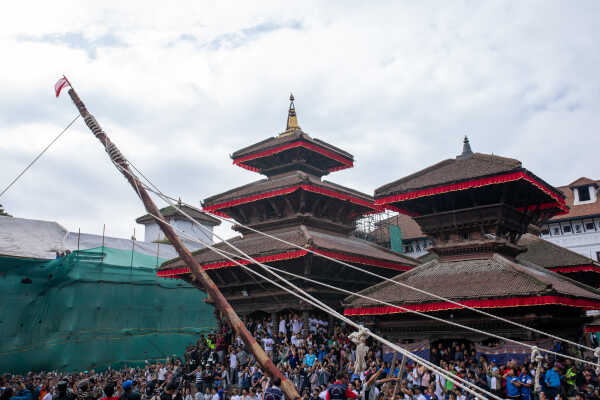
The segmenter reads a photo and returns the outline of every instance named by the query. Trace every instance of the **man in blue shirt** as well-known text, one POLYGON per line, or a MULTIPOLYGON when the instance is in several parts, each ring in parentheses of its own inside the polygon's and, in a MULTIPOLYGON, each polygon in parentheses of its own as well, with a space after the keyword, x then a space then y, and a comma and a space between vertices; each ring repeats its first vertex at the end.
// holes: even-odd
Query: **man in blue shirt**
POLYGON ((312 348, 310 348, 308 354, 306 354, 304 360, 304 364, 308 367, 312 367, 316 359, 316 357, 313 352, 312 348))
POLYGON ((323 362, 324 357, 327 355, 327 351, 325 347, 325 345, 321 345, 320 348, 318 355, 318 360, 321 362, 323 362))
POLYGON ((548 370, 545 375, 544 380, 546 387, 546 395, 549 400, 555 400, 556 396, 560 393, 560 385, 561 385, 559 369, 559 364, 555 363, 553 368, 548 370))
POLYGON ((521 400, 531 400, 531 390, 533 386, 533 379, 526 367, 522 365, 521 369, 521 373, 519 378, 520 384, 521 400))
POLYGON ((504 376, 506 379, 506 387, 507 397, 510 399, 520 399, 520 391, 519 387, 520 383, 519 377, 515 376, 515 371, 513 368, 509 368, 506 372, 504 376))

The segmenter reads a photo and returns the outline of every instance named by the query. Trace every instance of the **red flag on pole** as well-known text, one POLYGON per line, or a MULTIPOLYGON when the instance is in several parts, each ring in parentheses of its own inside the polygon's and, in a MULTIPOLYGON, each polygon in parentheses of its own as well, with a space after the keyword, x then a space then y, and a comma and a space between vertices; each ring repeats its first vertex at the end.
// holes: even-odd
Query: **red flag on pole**
POLYGON ((55 89, 56 97, 58 98, 62 89, 67 86, 71 87, 70 86, 70 83, 66 77, 64 76, 58 80, 55 85, 55 89))

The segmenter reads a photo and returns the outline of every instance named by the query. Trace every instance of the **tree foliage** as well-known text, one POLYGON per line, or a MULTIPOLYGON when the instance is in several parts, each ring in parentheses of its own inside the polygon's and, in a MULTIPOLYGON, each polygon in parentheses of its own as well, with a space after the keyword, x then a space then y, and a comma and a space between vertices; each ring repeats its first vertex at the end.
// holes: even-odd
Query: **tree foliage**
POLYGON ((1 203, 0 205, 0 216, 10 216, 8 217, 12 216, 6 212, 3 207, 1 203))

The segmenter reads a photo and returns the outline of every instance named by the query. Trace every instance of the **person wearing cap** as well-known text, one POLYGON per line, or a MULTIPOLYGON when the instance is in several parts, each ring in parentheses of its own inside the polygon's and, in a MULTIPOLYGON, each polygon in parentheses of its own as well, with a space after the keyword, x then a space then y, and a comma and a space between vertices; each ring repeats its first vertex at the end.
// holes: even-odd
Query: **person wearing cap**
POLYGON ((122 383, 123 394, 120 396, 120 400, 127 400, 129 399, 129 395, 132 391, 133 385, 133 381, 131 380, 127 380, 122 383))
POLYGON ((496 395, 500 395, 501 387, 499 368, 497 367, 497 363, 496 359, 492 359, 489 366, 488 365, 487 375, 489 379, 489 383, 488 385, 492 393, 496 395))
POLYGON ((554 400, 560 392, 561 384, 560 369, 560 363, 556 362, 553 368, 549 369, 546 373, 544 379, 546 386, 546 395, 549 400, 554 400))

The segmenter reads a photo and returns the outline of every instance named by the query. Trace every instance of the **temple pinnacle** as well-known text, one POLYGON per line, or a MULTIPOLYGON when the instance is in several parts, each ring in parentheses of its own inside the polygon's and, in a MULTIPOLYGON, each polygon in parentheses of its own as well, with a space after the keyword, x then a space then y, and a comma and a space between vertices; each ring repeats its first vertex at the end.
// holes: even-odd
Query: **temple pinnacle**
POLYGON ((457 157, 458 158, 466 158, 472 155, 473 154, 468 137, 465 135, 463 142, 463 149, 462 154, 457 157))
POLYGON ((289 96, 290 104, 288 114, 286 129, 284 133, 281 135, 291 133, 300 130, 300 127, 298 123, 295 110, 294 97, 292 93, 290 93, 290 98, 289 96))

